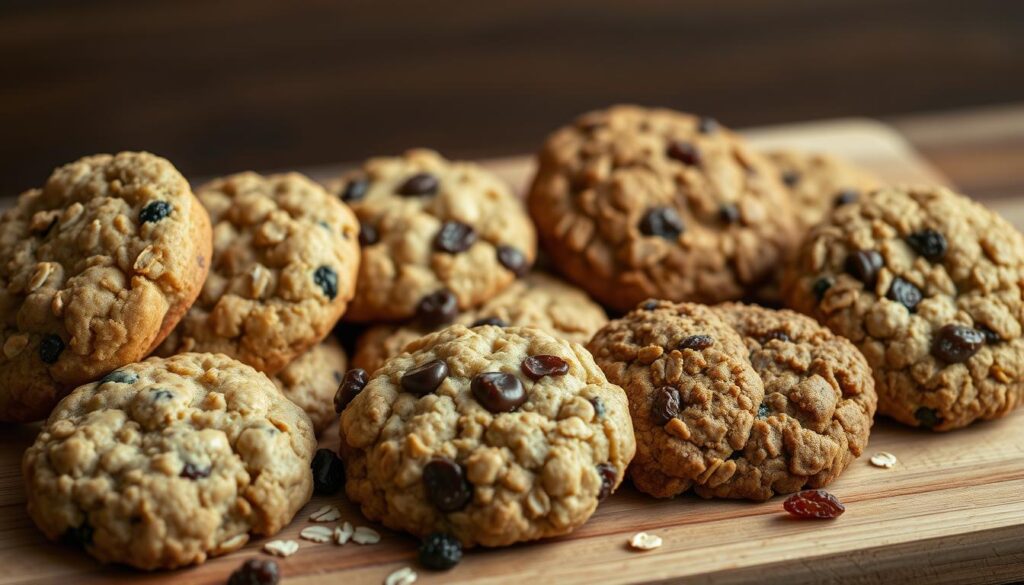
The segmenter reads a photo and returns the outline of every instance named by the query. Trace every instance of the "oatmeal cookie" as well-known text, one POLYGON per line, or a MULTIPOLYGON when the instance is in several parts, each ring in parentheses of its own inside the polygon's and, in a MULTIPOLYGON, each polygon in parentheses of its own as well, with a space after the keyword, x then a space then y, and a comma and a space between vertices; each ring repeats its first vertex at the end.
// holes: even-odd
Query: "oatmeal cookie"
MULTIPOLYGON (((550 276, 535 272, 516 282, 480 307, 461 313, 454 322, 470 327, 483 324, 538 328, 562 339, 583 344, 587 342, 595 332, 608 321, 604 310, 580 290, 550 276)), ((371 327, 360 337, 353 360, 355 366, 373 372, 391 357, 400 353, 407 344, 438 328, 427 328, 415 322, 400 325, 386 324, 371 327)))
POLYGON ((807 230, 817 224, 835 207, 856 201, 862 193, 882 187, 881 181, 867 171, 831 155, 787 150, 779 150, 764 153, 774 165, 793 202, 800 229, 807 230))
POLYGON ((79 387, 60 402, 24 456, 22 466, 30 515, 47 537, 74 542, 103 562, 123 563, 143 569, 168 569, 203 562, 209 557, 239 549, 248 541, 250 532, 269 536, 284 527, 312 494, 311 458, 316 445, 311 423, 302 410, 286 399, 263 373, 223 355, 183 354, 166 359, 153 358, 115 370, 98 382, 79 387))
POLYGON ((600 502, 620 484, 635 447, 625 396, 620 388, 609 383, 583 347, 530 328, 483 326, 471 329, 456 325, 413 342, 405 352, 385 362, 341 415, 341 453, 346 462, 348 498, 360 504, 366 517, 422 537, 436 530, 454 535, 465 546, 498 546, 568 533, 586 521, 600 502))
POLYGON ((167 160, 147 153, 126 153, 90 156, 56 169, 42 188, 27 191, 0 218, 0 422, 26 422, 45 418, 61 397, 76 386, 146 356, 177 323, 198 294, 208 271, 211 239, 209 218, 183 177, 167 160))
POLYGON ((880 189, 834 211, 824 223, 811 230, 802 246, 796 263, 786 272, 782 293, 790 306, 813 317, 856 344, 872 367, 879 399, 878 411, 906 424, 941 431, 959 428, 976 421, 1004 416, 1020 403, 1024 389, 1024 340, 1022 336, 1024 268, 1024 236, 997 215, 965 197, 939 187, 901 187, 880 189))
POLYGON ((208 278, 197 301, 157 352, 165 356, 183 352, 210 352, 227 354, 272 376, 324 338, 344 312, 355 291, 355 280, 359 265, 358 224, 353 212, 313 181, 297 173, 263 176, 248 171, 216 180, 197 189, 197 195, 210 214, 213 224, 213 261, 208 278))
POLYGON ((528 196, 528 205, 547 253, 562 272, 602 303, 624 312, 649 297, 710 303, 738 299, 772 277, 774 270, 796 244, 795 216, 775 168, 736 135, 713 120, 662 109, 619 106, 586 114, 550 136, 539 155, 539 167, 528 196))
POLYGON ((410 150, 400 157, 372 159, 327 186, 353 208, 361 224, 362 261, 356 294, 345 320, 352 321, 397 321, 415 316, 438 324, 451 322, 457 312, 486 302, 529 270, 536 256, 535 231, 519 200, 496 176, 472 163, 447 161, 432 150, 410 150))
POLYGON ((285 396, 305 411, 310 418, 318 435, 337 419, 332 402, 347 367, 348 360, 343 347, 331 336, 312 348, 292 362, 276 375, 272 379, 285 396))

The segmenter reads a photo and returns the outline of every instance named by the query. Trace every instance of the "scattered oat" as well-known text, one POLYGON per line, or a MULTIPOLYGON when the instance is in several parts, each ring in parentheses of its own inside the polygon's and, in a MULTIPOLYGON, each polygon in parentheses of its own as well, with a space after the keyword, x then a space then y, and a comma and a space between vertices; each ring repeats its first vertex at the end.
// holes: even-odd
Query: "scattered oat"
POLYGON ((871 464, 877 467, 888 469, 893 468, 897 462, 896 456, 887 452, 878 452, 872 456, 870 460, 871 464))
POLYGON ((309 516, 309 520, 315 522, 331 522, 341 519, 341 514, 337 507, 327 505, 318 509, 309 516))
POLYGON ((299 542, 292 540, 275 540, 264 544, 263 549, 266 552, 275 556, 286 557, 290 556, 296 552, 299 547, 299 542))
POLYGON ((335 527, 333 534, 334 541, 338 545, 344 545, 351 539, 354 533, 354 529, 351 523, 346 521, 343 525, 335 527))
POLYGON ((629 543, 632 548, 643 551, 652 550, 661 546, 663 542, 661 537, 643 532, 638 532, 630 539, 629 543))
POLYGON ((381 535, 373 529, 363 526, 355 528, 351 540, 359 544, 377 544, 381 539, 381 535))
POLYGON ((318 543, 326 543, 331 541, 333 536, 333 531, 331 528, 324 526, 309 526, 302 530, 299 535, 303 539, 318 543))
POLYGON ((417 580, 418 576, 410 567, 404 567, 389 574, 383 583, 386 585, 411 585, 417 580))

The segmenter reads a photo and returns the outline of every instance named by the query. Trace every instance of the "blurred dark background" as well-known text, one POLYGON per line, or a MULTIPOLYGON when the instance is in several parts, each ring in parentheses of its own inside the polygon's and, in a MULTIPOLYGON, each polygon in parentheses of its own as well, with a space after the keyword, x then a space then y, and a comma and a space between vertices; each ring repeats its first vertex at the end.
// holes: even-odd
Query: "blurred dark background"
POLYGON ((144 148, 168 157, 190 177, 249 169, 278 169, 353 160, 419 145, 436 147, 452 156, 479 157, 533 151, 548 131, 584 110, 624 101, 709 113, 736 127, 838 116, 884 116, 1024 100, 1024 2, 1015 0, 703 0, 657 2, 520 0, 514 2, 250 0, 159 1, 6 1, 0 4, 0 188, 6 196, 41 183, 54 166, 94 152, 144 148))

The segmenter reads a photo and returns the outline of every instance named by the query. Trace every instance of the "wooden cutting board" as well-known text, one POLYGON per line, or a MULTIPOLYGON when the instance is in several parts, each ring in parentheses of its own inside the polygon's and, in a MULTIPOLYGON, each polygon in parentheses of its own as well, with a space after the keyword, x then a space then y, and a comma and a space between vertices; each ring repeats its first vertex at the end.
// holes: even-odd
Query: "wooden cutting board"
MULTIPOLYGON (((603 503, 590 522, 570 536, 503 549, 471 551, 458 567, 441 575, 416 568, 414 538, 381 529, 383 542, 372 546, 301 543, 296 555, 279 561, 287 585, 378 583, 398 567, 413 566, 420 575, 419 583, 579 583, 668 582, 719 583, 784 581, 788 583, 851 580, 861 583, 931 583, 1004 582, 1024 579, 1024 409, 1006 419, 947 434, 920 432, 878 420, 867 452, 889 451, 900 459, 891 471, 870 466, 866 457, 856 461, 830 489, 847 504, 847 513, 836 521, 814 522, 791 520, 782 510, 780 498, 764 503, 708 501, 691 496, 655 501, 626 486, 603 503), (641 529, 662 536, 665 545, 650 552, 632 552, 625 541, 641 529)), ((143 574, 126 568, 102 567, 81 551, 47 542, 34 528, 25 511, 19 468, 21 454, 37 432, 33 426, 0 428, 0 583, 89 583, 98 582, 200 584, 222 583, 243 560, 257 554, 264 540, 253 541, 243 551, 210 561, 201 567, 167 573, 143 574)), ((891 182, 940 182, 944 181, 891 129, 873 121, 849 120, 761 129, 747 133, 758 146, 806 148, 833 152, 866 166, 891 182)), ((366 524, 357 509, 340 496, 315 498, 277 538, 296 539, 312 511, 325 504, 337 505, 354 525, 366 524)), ((521 190, 532 172, 529 156, 487 162, 521 190)), ((1020 227, 1024 225, 1024 201, 1000 200, 998 208, 1020 227)), ((310 169, 313 176, 328 177, 341 168, 310 169)), ((329 430, 323 446, 337 446, 336 429, 329 430)))

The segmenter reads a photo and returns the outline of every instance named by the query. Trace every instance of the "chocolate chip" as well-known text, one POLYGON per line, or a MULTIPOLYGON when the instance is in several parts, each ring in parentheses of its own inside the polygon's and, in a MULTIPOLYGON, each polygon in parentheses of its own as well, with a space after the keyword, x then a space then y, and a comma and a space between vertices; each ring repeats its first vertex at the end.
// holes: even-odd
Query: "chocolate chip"
POLYGON ((796 171, 792 170, 787 170, 782 172, 780 176, 781 179, 786 186, 791 188, 796 186, 800 181, 802 177, 800 173, 796 171))
POLYGON ((720 221, 725 224, 733 224, 739 222, 740 218, 740 213, 737 206, 731 203, 724 203, 719 207, 719 211, 718 213, 720 221))
POLYGON ((763 335, 759 338, 759 342, 761 345, 765 345, 769 342, 775 340, 785 343, 790 342, 790 337, 784 332, 780 330, 773 330, 763 335))
POLYGON ((447 377, 450 372, 446 362, 440 359, 436 359, 410 369, 402 375, 400 382, 402 389, 407 392, 421 396, 434 392, 447 377))
POLYGON ((208 477, 211 472, 211 467, 203 467, 190 463, 186 463, 181 471, 180 476, 191 480, 195 480, 208 477))
POLYGON ((664 425, 677 416, 680 410, 680 396, 679 392, 676 388, 669 386, 663 386, 655 390, 652 400, 652 415, 657 425, 664 425))
POLYGON ((920 407, 915 410, 914 415, 922 428, 931 429, 941 425, 944 421, 942 417, 938 415, 937 411, 933 409, 925 407, 920 407))
POLYGON ((700 151, 691 142, 677 140, 670 143, 667 149, 666 153, 668 157, 689 166, 695 166, 700 164, 702 159, 700 151))
POLYGON ((375 244, 379 241, 379 234, 377 230, 374 226, 367 224, 360 224, 358 239, 361 246, 369 246, 375 244))
POLYGON ((254 558, 245 561, 242 565, 231 574, 228 580, 228 585, 277 585, 280 580, 280 572, 277 564, 274 560, 254 558))
POLYGON ((718 131, 720 125, 716 119, 709 117, 701 117, 698 123, 698 131, 702 134, 711 134, 718 131))
POLYGON ((757 418, 759 419, 763 419, 767 418, 770 414, 770 409, 767 404, 763 403, 758 407, 757 418))
POLYGON ((487 372, 475 375, 471 384, 471 391, 475 399, 486 409, 492 413, 511 412, 527 401, 527 395, 521 381, 514 375, 502 372, 487 372))
POLYGON ((948 246, 946 238, 940 233, 932 229, 925 229, 907 236, 906 240, 912 249, 922 256, 929 260, 934 262, 941 261, 944 257, 947 251, 948 246))
POLYGON ((347 371, 341 381, 334 397, 334 406, 336 413, 340 414, 347 406, 364 388, 368 382, 368 375, 365 369, 359 368, 355 368, 347 371))
POLYGON ((834 205, 837 207, 854 203, 859 200, 860 194, 858 190, 852 189, 841 189, 836 195, 834 199, 834 205))
POLYGON ((986 343, 990 345, 999 343, 1003 341, 1003 340, 999 334, 987 326, 982 325, 977 327, 977 328, 983 335, 985 337, 986 343))
POLYGON ((950 324, 944 326, 937 332, 933 341, 931 352, 933 356, 947 363, 961 363, 966 361, 971 357, 984 345, 985 337, 980 331, 958 324, 950 324))
POLYGON ((651 311, 655 310, 658 306, 659 302, 655 300, 648 300, 643 302, 640 306, 641 310, 651 311))
POLYGON ((469 225, 456 221, 447 221, 442 224, 441 228, 435 236, 433 244, 436 250, 453 254, 460 253, 469 249, 477 239, 477 235, 474 229, 469 225))
POLYGON ((656 236, 671 240, 677 239, 679 235, 683 233, 685 227, 682 220, 676 210, 672 207, 658 206, 649 209, 641 219, 638 227, 642 234, 649 236, 656 236))
POLYGON ((50 334, 43 337, 40 342, 38 351, 40 359, 47 364, 52 364, 56 362, 65 348, 63 340, 57 335, 50 334))
POLYGON ((439 182, 437 177, 429 173, 418 173, 408 178, 398 189, 398 194, 405 196, 420 196, 435 195, 439 187, 439 182))
POLYGON ((526 256, 518 249, 512 246, 504 245, 497 246, 497 259, 505 268, 514 273, 517 277, 521 277, 527 273, 530 267, 526 256))
POLYGON ((828 277, 822 277, 815 281, 812 287, 812 291, 819 303, 823 299, 828 290, 832 287, 834 283, 832 279, 828 277))
POLYGON ((157 222, 169 216, 173 208, 171 204, 165 201, 158 201, 149 202, 139 213, 139 219, 142 223, 157 222))
POLYGON ((341 200, 347 202, 358 201, 363 199, 367 193, 370 184, 369 181, 364 178, 357 178, 349 181, 345 186, 340 195, 341 200))
POLYGON ((900 277, 895 277, 892 282, 886 296, 891 300, 895 301, 903 305, 911 312, 915 312, 917 306, 923 298, 922 292, 912 283, 900 277))
POLYGON ((503 320, 497 317, 484 317, 476 320, 469 326, 472 327, 487 326, 487 325, 500 327, 503 328, 509 325, 503 320))
POLYGON ((315 284, 319 286, 323 293, 330 299, 335 299, 337 295, 337 286, 338 284, 336 272, 331 268, 327 266, 320 266, 314 271, 313 278, 315 284))
POLYGON ((568 363, 560 357, 552 355, 533 355, 524 359, 521 365, 521 369, 525 375, 535 381, 545 376, 562 376, 568 373, 569 369, 568 363))
POLYGON ((601 481, 600 489, 597 496, 599 501, 606 499, 611 494, 616 481, 618 477, 618 469, 609 463, 601 463, 596 466, 597 471, 601 481))
POLYGON ((100 380, 100 384, 112 383, 129 384, 135 384, 138 380, 138 375, 132 372, 116 370, 109 373, 100 380))
POLYGON ((94 529, 87 521, 83 521, 83 523, 78 526, 68 528, 61 537, 62 541, 69 545, 85 548, 92 545, 93 539, 94 529))
POLYGON ((450 290, 441 289, 422 298, 416 309, 416 316, 420 323, 427 329, 434 329, 451 322, 458 315, 458 299, 450 290))
POLYGON ((686 349, 690 349, 698 351, 711 347, 714 343, 714 339, 711 335, 694 335, 684 338, 677 347, 681 350, 686 349))
POLYGON ((463 469, 458 463, 446 458, 438 458, 430 461, 424 466, 422 474, 426 496, 436 508, 442 512, 454 512, 465 508, 472 499, 472 487, 466 479, 463 469))
POLYGON ((868 287, 873 287, 876 283, 878 272, 884 265, 884 260, 880 253, 874 250, 860 250, 847 257, 845 267, 847 272, 852 275, 863 283, 868 287))
POLYGON ((595 416, 599 418, 603 417, 606 413, 606 408, 603 402, 600 398, 595 397, 588 400, 593 407, 595 412, 595 416))
POLYGON ((311 464, 313 480, 314 493, 318 495, 331 495, 337 493, 344 483, 345 475, 343 462, 332 450, 320 448, 316 451, 311 464))

